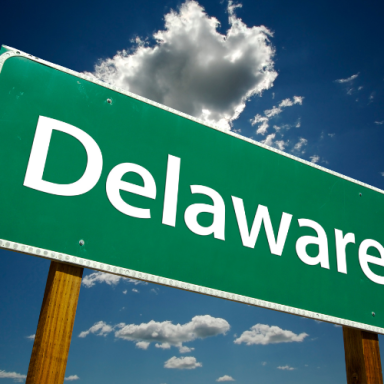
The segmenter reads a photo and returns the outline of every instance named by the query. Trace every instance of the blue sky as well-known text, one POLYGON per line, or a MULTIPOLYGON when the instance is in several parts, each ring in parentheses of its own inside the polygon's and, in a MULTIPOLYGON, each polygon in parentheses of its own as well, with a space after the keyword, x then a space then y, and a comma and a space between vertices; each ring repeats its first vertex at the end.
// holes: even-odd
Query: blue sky
MULTIPOLYGON (((384 122, 384 57, 382 17, 384 6, 378 2, 324 1, 320 2, 246 1, 231 3, 220 1, 183 2, 143 1, 78 2, 70 1, 60 3, 15 1, 5 6, 0 27, 0 42, 77 71, 87 72, 147 97, 187 112, 379 188, 384 189, 384 159, 382 153, 384 122), (222 63, 229 59, 236 63, 234 72, 228 72, 222 63), (226 39, 223 50, 218 42, 224 35, 226 39), (253 74, 261 68, 264 72, 257 78, 253 74), (163 45, 153 38, 163 38, 163 45)), ((92 383, 192 384, 234 380, 238 383, 346 383, 342 329, 333 325, 151 284, 140 284, 85 270, 66 373, 67 382, 92 383)), ((24 381, 33 344, 31 337, 35 332, 50 261, 0 250, 1 272, 0 383, 24 381)))

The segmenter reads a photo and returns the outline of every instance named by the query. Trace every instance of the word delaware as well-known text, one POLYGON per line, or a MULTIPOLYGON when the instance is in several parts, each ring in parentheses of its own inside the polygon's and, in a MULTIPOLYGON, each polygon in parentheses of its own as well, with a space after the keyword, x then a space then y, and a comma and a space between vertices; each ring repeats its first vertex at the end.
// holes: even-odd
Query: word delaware
MULTIPOLYGON (((23 186, 47 193, 62 196, 74 196, 84 194, 92 189, 98 182, 101 175, 103 164, 103 159, 101 151, 98 145, 92 137, 77 127, 55 119, 40 116, 38 122, 27 168, 23 186), (76 138, 85 148, 87 155, 87 166, 81 178, 71 184, 58 184, 43 180, 45 166, 53 129, 62 132, 76 138)), ((109 173, 106 183, 106 192, 109 200, 113 207, 124 214, 139 219, 151 219, 150 209, 136 207, 129 204, 121 198, 120 191, 124 191, 151 199, 156 199, 156 183, 151 173, 142 166, 132 163, 123 163, 115 166, 109 173), (139 175, 143 181, 143 186, 124 181, 121 177, 130 172, 139 175)), ((282 255, 292 219, 292 214, 283 211, 280 222, 277 237, 275 237, 268 209, 265 205, 258 205, 251 228, 248 225, 243 200, 239 197, 231 196, 233 206, 243 247, 254 248, 262 225, 263 224, 271 253, 278 256, 282 255)), ((184 213, 185 222, 190 231, 201 236, 213 235, 216 239, 225 241, 225 208, 224 200, 218 192, 211 188, 201 185, 190 185, 191 194, 203 194, 212 199, 212 204, 193 204, 187 207, 184 213), (211 213, 213 218, 212 224, 208 226, 201 226, 198 222, 197 218, 200 213, 211 213)), ((302 236, 297 239, 295 248, 298 258, 304 263, 311 266, 319 264, 323 268, 329 269, 328 237, 325 231, 319 223, 305 218, 298 218, 299 227, 307 227, 312 228, 318 236, 302 236), (309 244, 314 244, 318 246, 319 251, 317 256, 309 256, 306 249, 309 244)), ((168 154, 168 159, 163 207, 162 224, 175 227, 176 219, 181 158, 168 154)), ((360 243, 358 253, 360 266, 365 275, 372 281, 378 284, 384 284, 384 277, 376 274, 370 268, 369 263, 384 267, 384 247, 378 242, 372 239, 365 239, 360 243), (367 250, 372 247, 378 250, 380 257, 370 255, 367 250)), ((355 234, 351 233, 344 234, 341 229, 334 229, 338 272, 347 274, 346 249, 347 244, 355 242, 355 234)))

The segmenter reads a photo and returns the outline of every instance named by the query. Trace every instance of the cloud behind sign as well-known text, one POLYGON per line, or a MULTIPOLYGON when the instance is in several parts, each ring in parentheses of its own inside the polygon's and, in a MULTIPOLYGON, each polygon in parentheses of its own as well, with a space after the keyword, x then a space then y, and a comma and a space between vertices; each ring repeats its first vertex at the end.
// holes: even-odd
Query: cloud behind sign
POLYGON ((195 1, 190 0, 182 4, 178 12, 172 11, 165 15, 165 29, 157 31, 153 36, 155 43, 151 46, 147 41, 136 37, 136 45, 133 51, 121 50, 114 57, 101 61, 95 67, 94 75, 104 81, 204 120, 208 123, 215 124, 227 129, 231 127, 232 121, 236 119, 244 109, 247 101, 251 96, 259 94, 273 86, 273 82, 277 76, 273 63, 274 50, 269 39, 272 35, 271 31, 264 26, 248 27, 235 13, 235 8, 242 6, 228 3, 229 28, 225 34, 218 33, 219 21, 205 13, 204 8, 195 1))

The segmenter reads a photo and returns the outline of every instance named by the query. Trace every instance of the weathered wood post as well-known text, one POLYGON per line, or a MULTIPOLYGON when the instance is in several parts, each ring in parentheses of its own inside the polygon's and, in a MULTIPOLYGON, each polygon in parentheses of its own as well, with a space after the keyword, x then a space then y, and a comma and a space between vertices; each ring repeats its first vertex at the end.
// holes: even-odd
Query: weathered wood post
POLYGON ((52 260, 50 267, 33 348, 29 366, 26 384, 60 384, 64 382, 67 361, 76 311, 83 272, 83 268, 53 261, 52 260))
POLYGON ((348 384, 383 384, 382 370, 381 365, 378 336, 377 334, 347 327, 343 327, 343 333, 345 354, 347 381, 348 384))

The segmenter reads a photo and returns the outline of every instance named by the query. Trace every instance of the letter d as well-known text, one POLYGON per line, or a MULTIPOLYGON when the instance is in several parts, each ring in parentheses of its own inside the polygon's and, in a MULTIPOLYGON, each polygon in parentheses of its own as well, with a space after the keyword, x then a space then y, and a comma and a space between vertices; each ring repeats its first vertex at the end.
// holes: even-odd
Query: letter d
POLYGON ((50 118, 39 116, 38 122, 27 169, 24 182, 24 186, 44 192, 56 195, 67 196, 74 196, 84 194, 93 188, 99 180, 102 169, 102 155, 100 149, 95 141, 88 134, 76 127, 66 123, 50 118), (69 134, 81 142, 85 149, 87 154, 87 165, 83 176, 75 182, 70 184, 59 184, 46 181, 42 179, 53 129, 69 134))

